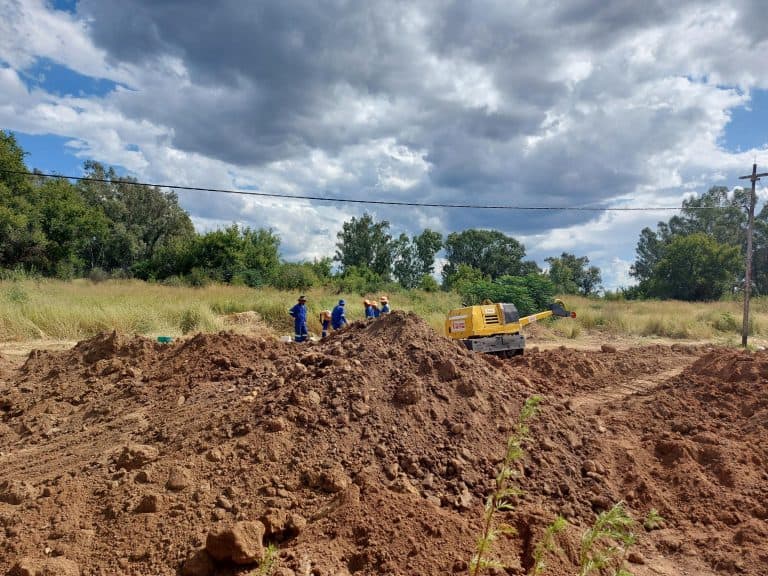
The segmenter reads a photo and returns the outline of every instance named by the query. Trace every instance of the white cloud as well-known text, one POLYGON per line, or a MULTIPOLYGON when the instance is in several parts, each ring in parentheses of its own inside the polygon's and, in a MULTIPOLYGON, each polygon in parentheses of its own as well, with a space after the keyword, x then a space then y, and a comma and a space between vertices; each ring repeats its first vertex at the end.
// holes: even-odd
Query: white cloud
MULTIPOLYGON (((0 58, 8 67, 0 67, 0 126, 25 133, 64 135, 78 156, 123 166, 143 180, 220 188, 246 188, 279 193, 422 201, 544 205, 675 206, 687 194, 700 192, 714 184, 730 184, 750 167, 756 150, 731 153, 720 146, 732 109, 749 103, 749 90, 768 86, 764 71, 765 37, 753 37, 745 26, 743 2, 682 2, 658 15, 640 5, 602 5, 581 14, 575 5, 536 7, 488 0, 481 11, 462 4, 370 2, 331 14, 287 2, 254 17, 250 9, 222 7, 216 21, 199 20, 206 7, 195 3, 175 15, 150 3, 81 2, 78 15, 51 9, 43 0, 0 0, 0 58), (43 57, 83 74, 126 84, 105 96, 63 97, 26 87, 22 76, 43 57)), ((494 227, 523 240, 536 260, 565 251, 587 256, 609 274, 614 287, 623 283, 640 228, 669 217, 669 213, 529 214, 379 208, 374 213, 391 221, 393 232, 417 233, 426 226, 446 233, 466 227, 494 227)), ((333 253, 336 233, 344 220, 361 213, 366 207, 180 192, 181 201, 201 229, 232 222, 275 229, 288 256, 312 258, 333 253)))

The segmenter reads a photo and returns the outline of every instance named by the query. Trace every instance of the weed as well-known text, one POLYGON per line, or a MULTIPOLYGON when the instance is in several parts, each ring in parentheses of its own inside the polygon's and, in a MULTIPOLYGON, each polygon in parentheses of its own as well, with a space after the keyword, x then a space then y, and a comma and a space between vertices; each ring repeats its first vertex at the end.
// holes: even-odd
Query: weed
POLYGON ((6 292, 6 297, 8 301, 17 304, 22 304, 28 300, 28 295, 26 291, 23 287, 18 284, 11 284, 6 292))
POLYGON ((580 567, 579 576, 586 576, 593 573, 600 573, 605 569, 613 569, 616 576, 623 576, 629 574, 622 566, 628 548, 635 544, 637 538, 633 531, 636 523, 627 513, 622 502, 618 502, 610 509, 599 514, 593 526, 582 535, 579 553, 579 561, 580 567))
POLYGON ((264 553, 264 555, 256 571, 250 572, 248 576, 270 576, 273 572, 276 566, 278 559, 278 550, 277 546, 273 544, 269 544, 264 553))
POLYGON ((664 522, 664 518, 661 516, 656 508, 652 508, 649 512, 646 518, 643 523, 644 528, 647 530, 653 530, 661 527, 664 522))
POLYGON ((522 445, 529 437, 530 431, 527 423, 530 418, 534 416, 542 397, 532 396, 526 400, 520 412, 515 430, 508 438, 506 452, 500 470, 495 479, 494 489, 487 499, 484 510, 482 531, 477 543, 476 551, 469 564, 469 576, 479 576, 482 571, 491 568, 504 568, 500 561, 491 558, 493 544, 498 537, 503 534, 514 534, 514 528, 507 524, 495 522, 495 513, 513 510, 511 499, 522 492, 516 487, 511 485, 511 480, 517 476, 517 470, 512 466, 525 455, 522 445))
POLYGON ((543 573, 546 567, 545 559, 545 555, 556 551, 557 547, 555 541, 556 536, 567 528, 568 524, 566 520, 562 517, 558 516, 555 521, 546 527, 544 535, 540 541, 535 545, 533 559, 534 559, 533 570, 533 575, 536 576, 543 573))
MULTIPOLYGON (((536 413, 541 400, 540 396, 532 396, 523 404, 515 429, 508 439, 505 456, 495 480, 493 492, 488 496, 484 509, 481 535, 478 539, 475 552, 469 564, 469 576, 478 576, 485 570, 506 568, 500 561, 492 558, 493 545, 500 535, 516 533, 511 525, 494 521, 496 513, 513 510, 512 499, 523 492, 511 483, 518 474, 514 464, 524 456, 523 444, 530 439, 529 421, 536 413)), ((610 569, 615 576, 631 576, 630 572, 623 568, 624 560, 629 548, 638 540, 634 532, 638 524, 626 511, 623 502, 619 502, 610 509, 599 514, 592 527, 582 534, 579 550, 579 576, 587 576, 594 573, 601 574, 610 569)), ((568 528, 568 522, 559 516, 545 530, 541 540, 535 545, 533 553, 533 564, 529 573, 535 576, 543 574, 546 569, 546 556, 561 551, 556 543, 557 536, 568 528)), ((642 525, 649 530, 659 527, 664 520, 655 508, 650 510, 642 525)))

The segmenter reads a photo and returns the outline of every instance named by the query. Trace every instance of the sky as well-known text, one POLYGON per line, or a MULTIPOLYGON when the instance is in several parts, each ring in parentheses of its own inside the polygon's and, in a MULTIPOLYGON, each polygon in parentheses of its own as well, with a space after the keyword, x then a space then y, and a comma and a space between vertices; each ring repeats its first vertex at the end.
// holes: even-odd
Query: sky
MULTIPOLYGON (((27 153, 28 167, 81 176, 83 160, 93 159, 144 181, 191 186, 378 200, 532 206, 644 207, 679 206, 683 198, 716 186, 735 187, 756 161, 761 172, 768 170, 768 26, 755 25, 764 15, 762 0, 613 0, 367 0, 293 0, 243 2, 239 0, 0 0, 0 129, 12 130, 27 153)), ((368 206, 180 191, 180 201, 200 232, 233 223, 273 229, 280 236, 282 256, 289 261, 332 256, 342 223, 366 211, 390 222, 393 235, 419 233, 427 227, 445 234, 471 228, 495 228, 524 242, 528 257, 545 267, 545 258, 568 251, 600 267, 606 289, 630 285, 629 269, 641 229, 673 216, 673 212, 559 211, 531 212, 368 206)), ((765 181, 758 183, 760 198, 768 197, 765 181)))

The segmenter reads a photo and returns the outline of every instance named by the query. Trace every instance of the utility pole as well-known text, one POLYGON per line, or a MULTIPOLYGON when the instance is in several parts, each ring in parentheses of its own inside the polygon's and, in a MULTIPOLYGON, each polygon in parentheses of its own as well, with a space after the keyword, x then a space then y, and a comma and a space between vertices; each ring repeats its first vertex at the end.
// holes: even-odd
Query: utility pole
POLYGON ((752 175, 742 176, 738 179, 751 179, 751 191, 749 209, 747 236, 746 261, 744 297, 743 322, 742 331, 742 346, 746 348, 747 344, 749 328, 749 312, 751 285, 752 267, 752 252, 753 236, 754 216, 756 200, 755 189, 756 182, 763 176, 768 176, 768 173, 757 174, 757 164, 753 163, 752 175))

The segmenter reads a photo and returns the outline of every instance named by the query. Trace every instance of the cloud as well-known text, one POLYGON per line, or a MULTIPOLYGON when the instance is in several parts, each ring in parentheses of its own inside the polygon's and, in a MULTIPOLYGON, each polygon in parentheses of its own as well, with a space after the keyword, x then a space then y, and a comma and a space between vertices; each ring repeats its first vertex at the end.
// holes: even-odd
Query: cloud
MULTIPOLYGON (((75 14, 53 10, 41 0, 0 0, 6 18, 0 25, 1 124, 19 131, 66 135, 80 155, 123 166, 141 178, 221 188, 238 187, 284 193, 433 202, 563 206, 676 205, 684 192, 701 191, 716 183, 730 183, 751 164, 754 149, 732 154, 719 146, 732 109, 750 102, 750 91, 768 87, 764 66, 768 35, 753 24, 761 6, 756 0, 660 2, 578 0, 538 4, 487 0, 477 2, 296 0, 273 3, 218 2, 215 11, 204 1, 80 0, 75 14), (111 79, 121 85, 107 95, 82 98, 61 97, 26 87, 19 77, 45 57, 87 76, 111 79)), ((641 226, 655 223, 659 215, 403 209, 377 207, 375 216, 392 221, 393 231, 413 233, 428 225, 445 233, 471 227, 495 228, 522 239, 537 260, 561 250, 584 254, 606 269, 617 257, 629 262, 641 226)), ((330 254, 342 220, 361 213, 364 207, 181 193, 182 202, 201 228, 233 221, 274 228, 282 237, 285 254, 293 258, 330 254)))

